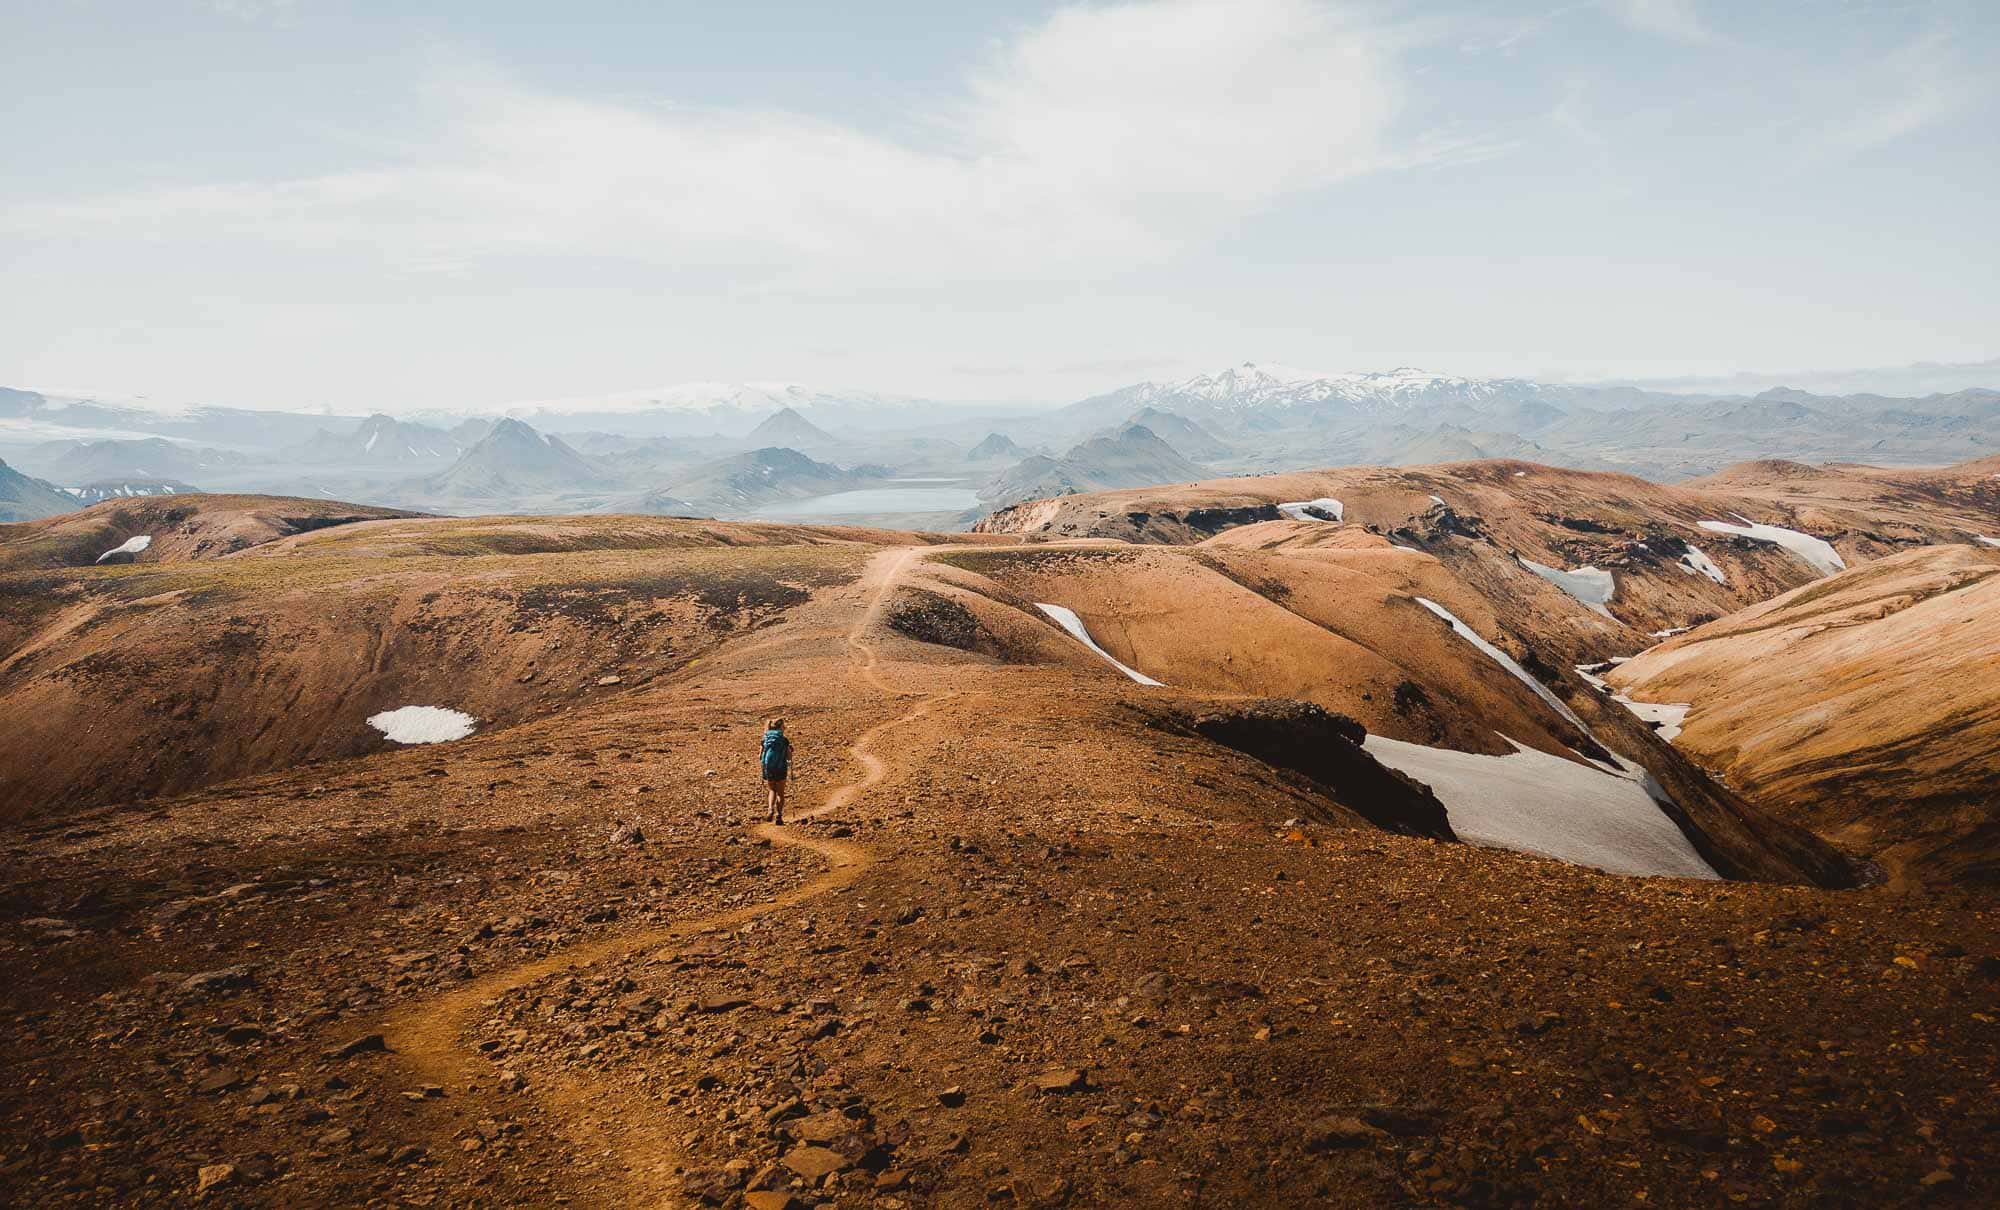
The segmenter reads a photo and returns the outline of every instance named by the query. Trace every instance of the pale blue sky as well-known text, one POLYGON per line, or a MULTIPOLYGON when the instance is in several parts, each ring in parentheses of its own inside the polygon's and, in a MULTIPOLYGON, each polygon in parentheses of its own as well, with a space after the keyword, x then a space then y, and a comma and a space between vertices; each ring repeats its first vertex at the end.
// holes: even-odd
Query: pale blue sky
POLYGON ((1470 4, 1193 0, 1107 5, 587 3, 342 4, 323 0, 0 0, 7 104, 1 111, 0 384, 242 404, 414 408, 581 396, 697 379, 783 379, 945 398, 1065 400, 1125 383, 1255 359, 1333 370, 1394 367, 1583 378, 1982 360, 2000 353, 2000 241, 1994 231, 2000 4, 1808 0, 1470 4))

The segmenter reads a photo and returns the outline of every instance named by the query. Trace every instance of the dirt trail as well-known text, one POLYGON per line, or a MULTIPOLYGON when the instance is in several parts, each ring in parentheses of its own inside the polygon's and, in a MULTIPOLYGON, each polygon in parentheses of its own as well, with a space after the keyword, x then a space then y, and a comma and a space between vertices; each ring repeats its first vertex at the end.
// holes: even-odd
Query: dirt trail
MULTIPOLYGON (((558 973, 635 955, 688 936, 730 929, 852 884, 881 859, 861 845, 764 823, 750 830, 776 847, 798 847, 823 857, 830 868, 811 880, 764 901, 658 928, 604 937, 483 976, 443 996, 410 1005, 382 1022, 386 1045, 403 1064, 455 1095, 480 1095, 479 1077, 493 1074, 490 1065, 476 1061, 465 1032, 476 1014, 495 998, 558 973)), ((680 1148, 667 1130, 663 1111, 641 1091, 574 1074, 553 1082, 538 1082, 528 1092, 542 1103, 551 1123, 589 1155, 609 1162, 583 1179, 589 1205, 656 1205, 672 1194, 680 1148)), ((912 697, 884 681, 872 634, 893 584, 922 550, 906 547, 874 558, 861 583, 868 595, 866 608, 846 634, 846 645, 861 675, 875 689, 894 698, 912 697)), ((862 775, 831 789, 819 805, 792 815, 793 825, 842 809, 886 778, 889 765, 871 750, 881 734, 915 720, 955 693, 926 695, 909 710, 858 735, 847 751, 862 768, 862 775)))

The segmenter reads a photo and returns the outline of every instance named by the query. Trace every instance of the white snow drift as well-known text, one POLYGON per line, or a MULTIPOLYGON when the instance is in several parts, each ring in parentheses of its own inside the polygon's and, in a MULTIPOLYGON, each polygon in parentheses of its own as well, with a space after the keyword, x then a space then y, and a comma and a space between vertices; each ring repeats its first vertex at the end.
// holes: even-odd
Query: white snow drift
POLYGON ((1069 633, 1106 661, 1117 668, 1132 680, 1143 685, 1161 687, 1162 683, 1147 676, 1117 660, 1095 642, 1077 614, 1066 607, 1047 603, 1037 603, 1037 607, 1069 633))
POLYGON ((1606 661, 1601 663, 1575 666, 1575 670, 1594 688, 1605 693, 1637 717, 1655 728, 1656 733, 1663 741, 1672 742, 1681 733, 1686 716, 1691 708, 1691 703, 1657 703, 1639 702, 1621 693, 1613 693, 1608 682, 1595 673, 1613 665, 1614 661, 1606 661))
POLYGON ((1567 571, 1517 556, 1518 561, 1528 570, 1554 585, 1598 614, 1616 621, 1606 606, 1615 593, 1615 579, 1612 572, 1588 565, 1567 571))
POLYGON ((1314 513, 1329 514, 1335 522, 1344 521, 1344 505, 1340 500, 1332 498, 1319 498, 1308 501, 1281 503, 1275 505, 1283 515, 1293 520, 1306 521, 1311 520, 1323 521, 1327 518, 1314 513))
POLYGON ((1717 584, 1727 585, 1726 575, 1706 554, 1689 542, 1684 553, 1677 565, 1688 575, 1698 574, 1705 575, 1717 584))
POLYGON ((474 731, 477 721, 473 716, 451 709, 429 706, 406 706, 370 716, 366 721, 392 742, 415 745, 448 742, 464 738, 474 731))
POLYGON ((150 535, 138 535, 127 540, 119 546, 106 551, 97 558, 96 563, 102 563, 112 557, 123 554, 138 554, 148 549, 153 541, 150 535))
POLYGON ((1698 522, 1702 529, 1775 544, 1785 549, 1811 566, 1824 577, 1846 569, 1844 560, 1831 544, 1820 538, 1787 528, 1754 522, 1740 514, 1735 514, 1742 525, 1713 521, 1698 522))
POLYGON ((1503 651, 1486 640, 1442 606, 1427 598, 1417 597, 1418 603, 1449 623, 1452 629, 1502 666, 1587 737, 1591 735, 1590 729, 1565 703, 1503 651))
POLYGON ((2000 539, 1974 534, 1977 541, 1991 547, 2000 548, 2000 539))
POLYGON ((1446 808, 1453 830, 1468 843, 1544 855, 1620 874, 1714 879, 1719 877, 1657 803, 1649 776, 1622 777, 1514 743, 1515 753, 1505 756, 1480 755, 1430 747, 1369 735, 1363 747, 1378 760, 1428 784, 1446 808))

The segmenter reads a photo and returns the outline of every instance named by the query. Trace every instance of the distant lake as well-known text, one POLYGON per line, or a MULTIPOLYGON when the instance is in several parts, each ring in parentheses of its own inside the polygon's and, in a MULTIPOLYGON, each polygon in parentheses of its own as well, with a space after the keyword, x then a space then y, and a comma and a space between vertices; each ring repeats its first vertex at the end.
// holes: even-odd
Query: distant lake
POLYGON ((759 511, 761 515, 788 518, 851 515, 915 514, 960 512, 976 507, 980 502, 976 492, 966 485, 951 486, 899 487, 888 486, 854 490, 769 506, 759 511))

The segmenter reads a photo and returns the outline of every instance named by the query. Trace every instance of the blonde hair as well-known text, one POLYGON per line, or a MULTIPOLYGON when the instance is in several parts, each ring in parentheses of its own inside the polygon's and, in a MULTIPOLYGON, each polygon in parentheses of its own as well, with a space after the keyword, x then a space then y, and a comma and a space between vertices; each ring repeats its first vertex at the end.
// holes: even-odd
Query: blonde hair
POLYGON ((780 730, 784 729, 784 719, 781 717, 773 717, 768 720, 767 729, 780 730))

